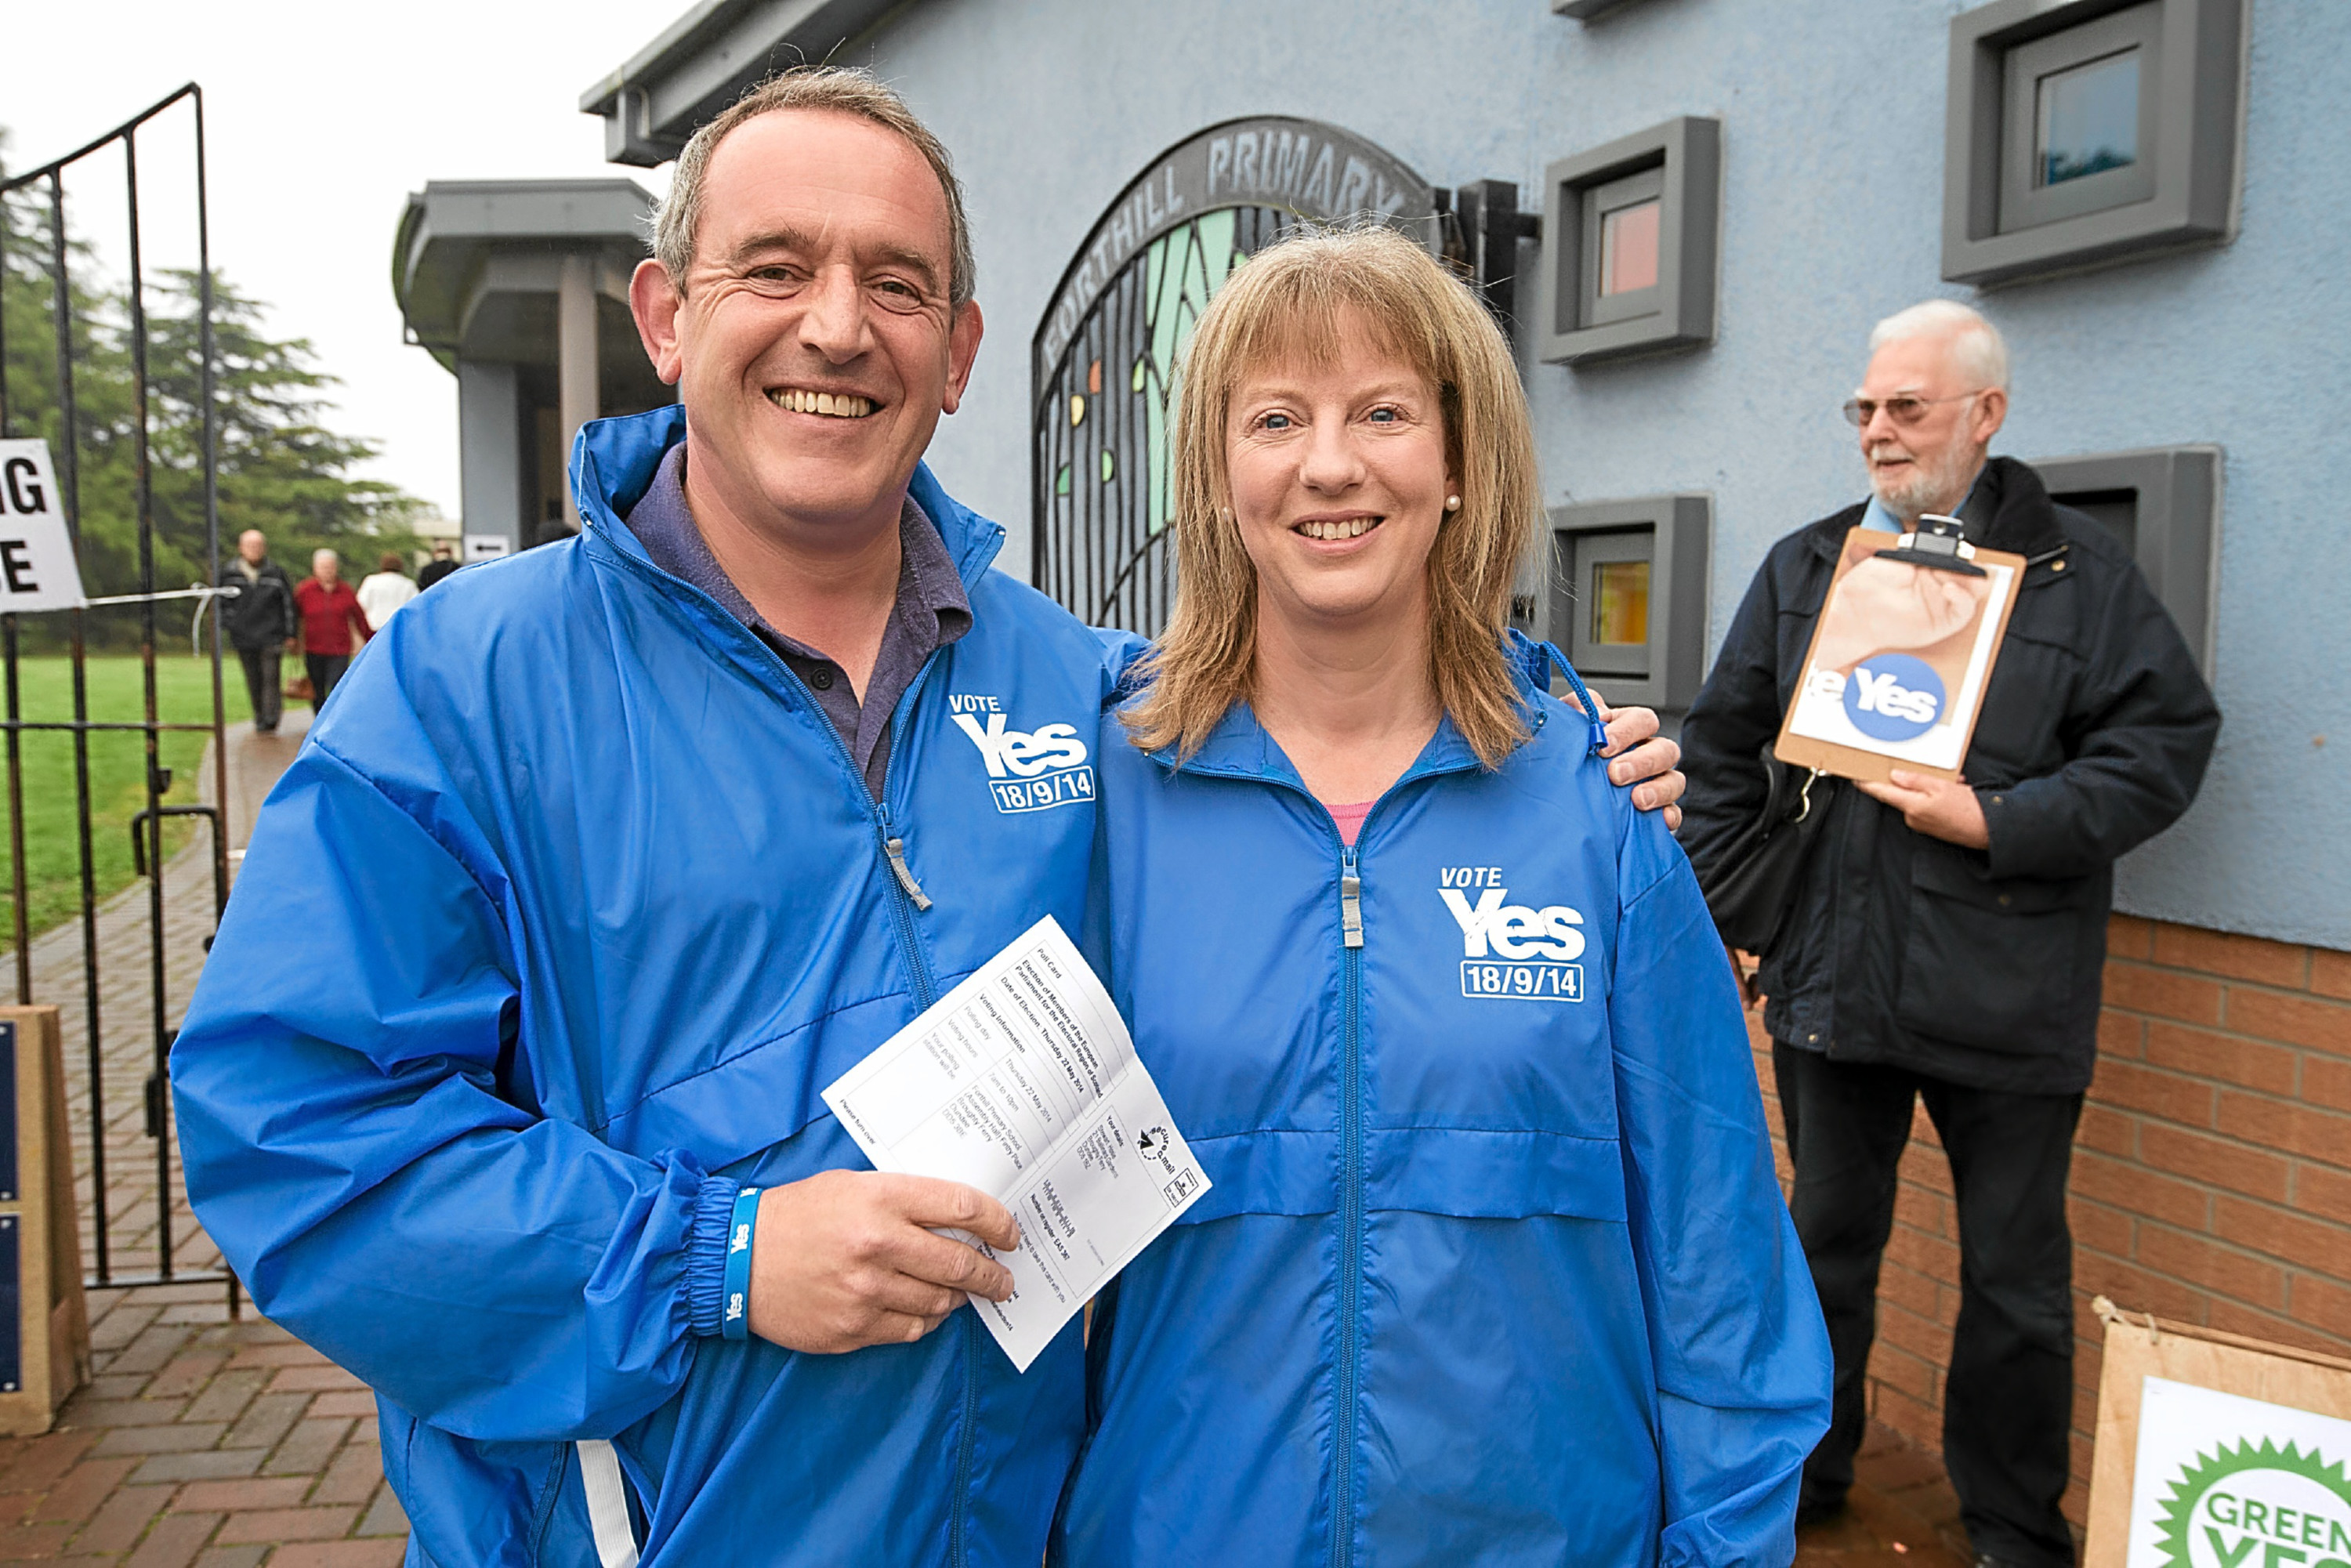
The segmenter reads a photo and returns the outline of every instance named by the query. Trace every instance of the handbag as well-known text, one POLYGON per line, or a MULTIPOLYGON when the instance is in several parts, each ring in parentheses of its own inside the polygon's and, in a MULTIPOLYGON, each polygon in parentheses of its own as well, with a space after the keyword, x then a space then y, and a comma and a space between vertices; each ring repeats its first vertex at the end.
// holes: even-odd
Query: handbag
POLYGON ((308 701, 314 698, 314 690, 312 683, 307 674, 294 676, 284 683, 283 697, 298 701, 308 701))
POLYGON ((1761 813, 1698 874, 1702 893, 1725 946, 1761 955, 1768 952, 1777 938, 1794 898, 1799 875, 1819 836, 1835 785, 1819 768, 1802 769, 1780 761, 1768 742, 1760 752, 1769 785, 1761 813))

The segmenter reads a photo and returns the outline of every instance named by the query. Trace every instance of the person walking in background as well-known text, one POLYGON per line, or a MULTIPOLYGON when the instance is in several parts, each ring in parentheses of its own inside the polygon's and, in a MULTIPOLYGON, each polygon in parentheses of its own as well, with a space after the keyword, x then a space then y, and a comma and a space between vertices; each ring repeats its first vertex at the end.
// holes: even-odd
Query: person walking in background
POLYGON ((1681 735, 1690 779, 1682 843, 1704 875, 1760 817, 1770 786, 1762 747, 1778 734, 1848 531, 1912 532, 1924 513, 1959 516, 1970 542, 2028 560, 1959 781, 1895 768, 1890 782, 1813 789, 1811 810, 1828 812, 1758 977, 1794 1177, 1792 1207, 1829 1328, 1835 1364, 1834 1424, 1806 1466, 1799 1523, 1842 1509, 1866 1422, 1865 1375, 1874 1334, 1876 1290, 1915 1102, 1922 1097, 1950 1163, 1961 1247, 1961 1297, 1945 1393, 1943 1454, 1979 1563, 2070 1568, 2074 1545, 2059 1505, 2068 1485, 2074 1330, 2065 1199, 2071 1144, 2095 1061, 2114 861, 2175 821, 2195 797, 2220 728, 2220 712, 2186 643, 2120 541, 2087 515, 2054 503, 2030 466, 1987 453, 2008 409, 2009 354, 1996 329, 1967 306, 1938 299, 1879 323, 1863 384, 1844 410, 1858 430, 1874 494, 1780 540, 1758 571, 1681 735))
POLYGON ((293 586, 282 568, 267 558, 266 538, 259 529, 247 529, 239 536, 236 555, 220 570, 219 586, 236 588, 236 595, 222 600, 221 626, 238 656, 247 684, 256 733, 275 733, 282 716, 281 651, 293 651, 298 625, 293 586))
POLYGON ((373 633, 357 593, 340 578, 340 559, 335 551, 321 548, 313 554, 312 575, 295 586, 292 593, 302 622, 302 643, 307 671, 311 685, 313 713, 321 709, 358 647, 373 633))
POLYGON ((434 586, 458 569, 452 549, 446 541, 436 541, 432 548, 432 559, 420 570, 416 581, 420 592, 434 586))
POLYGON ((399 554, 386 551, 380 559, 380 570, 363 580, 356 591, 360 606, 371 629, 381 630, 392 613, 414 598, 420 591, 417 583, 407 576, 399 554))

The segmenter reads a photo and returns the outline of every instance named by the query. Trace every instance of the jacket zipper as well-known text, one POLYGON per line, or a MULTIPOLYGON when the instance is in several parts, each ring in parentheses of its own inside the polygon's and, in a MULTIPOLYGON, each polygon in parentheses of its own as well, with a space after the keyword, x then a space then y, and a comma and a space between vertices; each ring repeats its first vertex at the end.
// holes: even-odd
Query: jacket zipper
MULTIPOLYGON (((766 642, 745 627, 746 633, 814 712, 840 758, 865 794, 881 852, 891 871, 893 925, 913 981, 917 1011, 927 1009, 937 998, 936 980, 920 946, 914 926, 914 915, 934 906, 907 863, 904 836, 894 829, 886 801, 874 792, 848 747, 805 682, 766 642)), ((967 1527, 979 1390, 976 1313, 961 1314, 961 1350, 965 1377, 953 1503, 949 1520, 949 1563, 959 1568, 967 1563, 967 1527)), ((893 712, 884 781, 895 775, 909 718, 939 656, 936 650, 926 659, 893 712)), ((682 584, 730 622, 734 618, 697 588, 682 584)))
MULTIPOLYGON (((1342 840, 1327 809, 1301 783, 1237 770, 1200 766, 1194 770, 1207 776, 1237 779, 1290 790, 1324 810, 1340 853, 1343 1027, 1341 1051, 1342 1171, 1340 1179, 1341 1256, 1339 1348, 1334 1377, 1332 1511, 1328 1558, 1331 1568, 1346 1568, 1351 1562, 1354 1448, 1356 1441, 1362 1258, 1364 1231, 1360 1009, 1364 933, 1361 898, 1362 885, 1358 849, 1342 840)), ((1374 804, 1356 831, 1359 844, 1389 800, 1408 785, 1444 773, 1467 770, 1474 762, 1426 769, 1408 768, 1374 804)))
POLYGON ((1357 848, 1343 843, 1341 867, 1343 965, 1341 1249, 1339 1354, 1335 1374, 1333 1498, 1329 1560, 1333 1568, 1343 1568, 1351 1561, 1353 1464, 1358 1420, 1359 1321, 1364 1226, 1360 1016, 1361 975, 1364 938, 1357 848))

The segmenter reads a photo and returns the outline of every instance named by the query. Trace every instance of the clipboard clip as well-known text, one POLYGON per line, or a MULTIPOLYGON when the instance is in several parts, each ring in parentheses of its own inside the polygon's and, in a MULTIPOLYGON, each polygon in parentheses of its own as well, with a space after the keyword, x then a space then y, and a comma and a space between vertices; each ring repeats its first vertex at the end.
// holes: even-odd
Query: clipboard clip
POLYGON ((1970 552, 1963 540, 1963 523, 1958 517, 1927 513, 1920 517, 1917 531, 1904 537, 1898 547, 1876 552, 1878 558, 1978 578, 1987 576, 1985 570, 1962 557, 1970 552))

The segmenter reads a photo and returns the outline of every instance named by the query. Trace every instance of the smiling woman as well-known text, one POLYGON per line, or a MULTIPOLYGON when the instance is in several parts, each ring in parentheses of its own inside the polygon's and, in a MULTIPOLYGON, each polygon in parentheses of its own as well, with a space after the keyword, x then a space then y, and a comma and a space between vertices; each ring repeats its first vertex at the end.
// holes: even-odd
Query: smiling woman
POLYGON ((1279 242, 1239 267, 1201 316, 1180 383, 1175 488, 1177 601, 1142 693, 1104 722, 1099 758, 1098 951, 1115 1001, 1213 1186, 1096 1301, 1089 1343, 1091 1433, 1061 1500, 1054 1563, 1437 1560, 1516 1559, 1608 1564, 1787 1561, 1800 1465, 1827 1422, 1826 1340, 1775 1179, 1739 1002, 1689 868, 1656 818, 1637 816, 1600 760, 1609 738, 1549 693, 1553 653, 1506 631, 1507 595, 1541 508, 1527 410, 1508 347, 1485 308, 1423 248, 1387 230, 1351 230, 1279 242))

